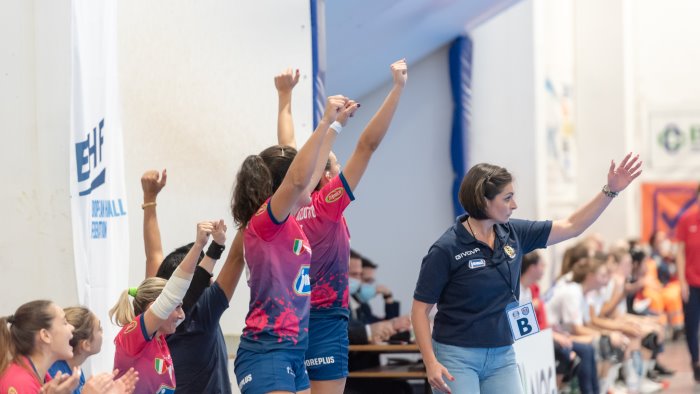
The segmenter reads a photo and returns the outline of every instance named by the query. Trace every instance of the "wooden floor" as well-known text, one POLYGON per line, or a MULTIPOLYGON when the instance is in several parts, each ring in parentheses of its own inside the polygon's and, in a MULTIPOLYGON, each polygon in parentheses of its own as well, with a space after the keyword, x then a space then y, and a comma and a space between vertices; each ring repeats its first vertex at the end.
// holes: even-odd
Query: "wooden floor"
POLYGON ((692 394, 696 393, 700 394, 700 385, 694 382, 690 361, 690 358, 684 338, 673 342, 667 343, 665 352, 660 357, 661 362, 666 366, 677 371, 672 377, 668 379, 669 385, 668 389, 662 391, 663 393, 674 394, 692 394))

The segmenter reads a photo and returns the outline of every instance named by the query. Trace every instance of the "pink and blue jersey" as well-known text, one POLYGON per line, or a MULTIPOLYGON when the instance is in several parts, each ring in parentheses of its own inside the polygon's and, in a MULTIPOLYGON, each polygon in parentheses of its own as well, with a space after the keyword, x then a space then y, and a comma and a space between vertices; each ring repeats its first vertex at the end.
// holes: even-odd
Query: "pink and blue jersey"
POLYGON ((249 308, 240 346, 251 351, 266 351, 272 349, 305 349, 308 345, 309 300, 311 291, 310 278, 311 247, 304 233, 294 217, 290 216, 281 223, 276 221, 271 212, 269 198, 254 215, 246 227, 244 238, 244 254, 249 274, 248 283, 251 292, 249 308))
POLYGON ((328 182, 325 186, 312 194, 312 203, 297 212, 296 218, 310 242, 313 253, 311 268, 311 313, 315 314, 348 316, 348 269, 350 250, 350 240, 349 231, 343 213, 346 208, 354 198, 351 190, 342 173, 328 182))
POLYGON ((136 387, 135 393, 154 394, 171 394, 175 392, 176 382, 172 360, 168 346, 164 336, 158 335, 154 337, 146 331, 143 314, 141 314, 130 323, 122 328, 114 341, 116 347, 114 368, 121 371, 120 376, 132 367, 140 374, 136 387))

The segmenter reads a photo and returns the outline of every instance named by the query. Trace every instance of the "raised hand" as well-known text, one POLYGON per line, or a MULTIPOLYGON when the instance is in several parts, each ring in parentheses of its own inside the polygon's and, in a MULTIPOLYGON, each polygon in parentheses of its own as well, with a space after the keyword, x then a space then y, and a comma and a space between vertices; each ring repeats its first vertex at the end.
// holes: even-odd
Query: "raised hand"
POLYGON ((213 226, 212 237, 214 242, 215 242, 219 245, 225 245, 226 239, 226 235, 227 227, 222 218, 218 221, 212 222, 213 226))
POLYGON ((639 160, 639 155, 632 156, 631 152, 625 156, 620 165, 616 167, 614 160, 612 160, 610 166, 607 178, 608 178, 608 186, 611 192, 619 192, 623 190, 635 179, 642 173, 641 166, 643 161, 639 160))
POLYGON ((331 123, 336 120, 341 111, 345 106, 349 98, 341 95, 335 95, 327 98, 326 106, 324 112, 323 119, 330 124, 331 123))
POLYGON ((348 100, 343 108, 338 115, 336 119, 343 127, 346 125, 348 119, 353 116, 355 111, 362 105, 353 100, 348 100))
POLYGON ((394 84, 404 87, 407 80, 407 65, 405 58, 391 64, 390 68, 391 68, 392 75, 394 84))
POLYGON ((141 180, 142 187, 144 195, 144 201, 145 203, 154 201, 159 193, 166 184, 167 178, 167 171, 165 168, 160 175, 157 170, 151 170, 147 171, 142 175, 141 180))
POLYGON ((201 222, 197 224, 197 230, 195 243, 201 247, 203 247, 208 241, 209 237, 214 230, 214 225, 209 221, 204 221, 206 222, 201 222))
POLYGON ((300 73, 299 69, 293 70, 290 67, 283 72, 275 76, 274 80, 275 86, 279 93, 286 93, 291 92, 296 85, 299 81, 300 77, 300 73))

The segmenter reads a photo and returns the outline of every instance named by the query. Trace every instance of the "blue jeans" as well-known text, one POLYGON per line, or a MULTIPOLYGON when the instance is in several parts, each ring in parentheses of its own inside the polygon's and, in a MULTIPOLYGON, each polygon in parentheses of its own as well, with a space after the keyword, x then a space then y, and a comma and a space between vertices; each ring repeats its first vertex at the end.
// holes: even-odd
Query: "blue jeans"
MULTIPOLYGON (((489 348, 469 348, 442 344, 433 340, 434 351, 437 359, 449 372, 456 380, 451 381, 444 379, 453 394, 519 394, 523 393, 519 371, 516 362, 515 353, 512 346, 489 348)), ((442 393, 433 389, 434 394, 442 393)))

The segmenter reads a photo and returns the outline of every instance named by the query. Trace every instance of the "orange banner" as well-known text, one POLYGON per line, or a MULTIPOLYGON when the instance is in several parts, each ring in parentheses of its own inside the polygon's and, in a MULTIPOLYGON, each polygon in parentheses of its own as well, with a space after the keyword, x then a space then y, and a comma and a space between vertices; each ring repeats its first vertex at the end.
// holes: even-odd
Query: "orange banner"
POLYGON ((647 243, 652 233, 656 231, 664 231, 671 237, 675 237, 675 228, 679 218, 685 211, 693 205, 696 200, 698 186, 698 182, 675 182, 671 183, 643 183, 641 187, 642 189, 642 230, 641 239, 642 243, 647 243))

